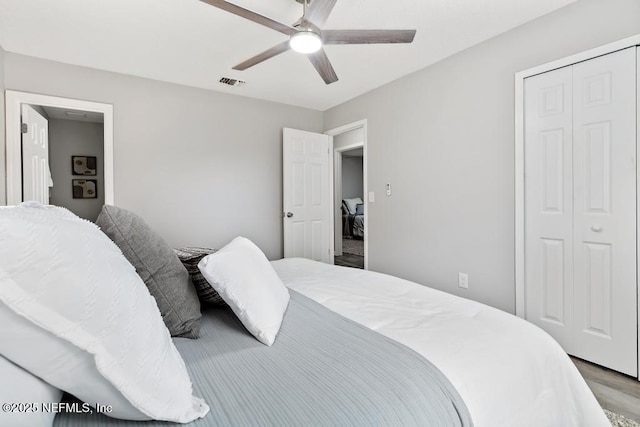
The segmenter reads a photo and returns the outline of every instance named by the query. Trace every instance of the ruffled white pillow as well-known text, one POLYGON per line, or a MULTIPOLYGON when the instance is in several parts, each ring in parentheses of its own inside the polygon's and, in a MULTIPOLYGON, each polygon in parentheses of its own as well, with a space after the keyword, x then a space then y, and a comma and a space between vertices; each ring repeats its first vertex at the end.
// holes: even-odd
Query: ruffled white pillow
POLYGON ((248 239, 241 237, 237 237, 222 249, 203 258, 198 265, 201 272, 205 278, 231 308, 249 332, 261 342, 269 346, 273 344, 279 331, 290 297, 288 291, 264 254, 255 244, 248 239))
POLYGON ((56 413, 44 411, 42 405, 55 404, 61 400, 63 393, 59 390, 4 358, 0 355, 0 402, 9 407, 3 407, 0 411, 0 426, 25 427, 43 427, 52 425, 56 413))
POLYGON ((105 414, 117 418, 136 420, 154 419, 186 423, 206 415, 209 409, 203 401, 192 396, 191 382, 182 359, 172 342, 161 317, 155 301, 134 269, 114 243, 92 223, 80 219, 64 209, 29 203, 18 206, 0 209, 0 354, 56 387, 72 394, 90 404, 111 405, 112 411, 105 414))

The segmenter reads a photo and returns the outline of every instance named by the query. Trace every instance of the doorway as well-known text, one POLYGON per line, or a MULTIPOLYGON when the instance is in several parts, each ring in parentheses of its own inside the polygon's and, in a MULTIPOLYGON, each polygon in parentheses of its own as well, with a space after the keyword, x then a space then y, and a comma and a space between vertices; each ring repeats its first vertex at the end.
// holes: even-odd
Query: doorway
POLYGON ((7 138, 7 205, 16 205, 27 199, 34 199, 27 182, 28 163, 23 162, 23 151, 24 111, 28 109, 40 122, 42 128, 48 120, 47 131, 52 138, 47 151, 39 154, 48 158, 42 164, 49 163, 46 168, 47 183, 42 184, 46 189, 46 195, 40 198, 47 202, 68 208, 79 216, 94 221, 102 204, 114 204, 113 183, 113 106, 106 104, 6 90, 7 111, 6 116, 7 138))
POLYGON ((334 264, 349 267, 368 269, 368 203, 372 202, 367 193, 366 120, 364 120, 325 132, 333 138, 333 170, 332 177, 334 224, 333 238, 334 244, 334 264))
MULTIPOLYGON (((97 219, 104 203, 104 114, 100 113, 51 107, 41 107, 49 123, 49 163, 51 176, 49 198, 50 204, 66 208, 78 216, 93 222, 97 219)), ((26 201, 23 184, 23 197, 26 201)), ((24 167, 24 151, 23 153, 23 169, 24 167)), ((23 178, 27 175, 23 173, 23 178)))
MULTIPOLYGON (((341 220, 335 228, 335 234, 336 248, 334 262, 337 265, 364 269, 364 197, 363 186, 364 182, 363 175, 363 147, 335 152, 339 159, 334 166, 336 170, 334 185, 335 185, 336 202, 340 200, 341 220)), ((349 138, 350 134, 346 133, 334 138, 334 144, 339 144, 343 136, 349 138)))

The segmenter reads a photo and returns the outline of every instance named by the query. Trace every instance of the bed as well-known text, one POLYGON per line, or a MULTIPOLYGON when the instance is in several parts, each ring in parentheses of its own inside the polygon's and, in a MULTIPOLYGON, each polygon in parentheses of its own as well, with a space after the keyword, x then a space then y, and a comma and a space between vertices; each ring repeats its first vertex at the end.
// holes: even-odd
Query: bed
POLYGON ((364 205, 361 198, 355 198, 351 199, 342 199, 342 210, 343 214, 342 218, 343 230, 343 237, 347 237, 360 239, 364 238, 364 205))
POLYGON ((273 262, 274 268, 288 287, 322 304, 334 312, 365 326, 414 350, 439 368, 450 381, 464 400, 475 426, 608 426, 609 422, 583 379, 567 355, 551 337, 539 328, 519 318, 491 307, 384 274, 324 264, 304 259, 287 259, 273 262))
MULTIPOLYGON (((273 267, 294 296, 278 339, 272 348, 265 348, 246 333, 227 309, 209 309, 205 313, 201 340, 174 339, 190 370, 195 389, 213 408, 208 417, 192 422, 193 426, 235 425, 462 425, 489 426, 606 426, 610 423, 575 367, 556 342, 535 326, 499 310, 388 275, 324 264, 306 259, 292 258, 272 262, 273 267), (335 315, 321 321, 331 335, 324 342, 318 330, 310 335, 290 331, 294 325, 312 327, 305 319, 312 311, 307 298, 318 303, 323 316, 330 311, 413 351, 435 366, 447 379, 454 391, 442 385, 443 394, 454 395, 447 418, 436 418, 425 424, 424 408, 411 406, 430 399, 434 396, 415 396, 425 383, 440 380, 432 378, 409 381, 395 388, 390 384, 391 395, 363 393, 364 388, 376 388, 375 383, 367 381, 344 388, 337 387, 345 365, 329 367, 344 358, 346 351, 322 367, 307 349, 339 351, 346 343, 333 348, 329 343, 338 337, 337 332, 344 324, 326 326, 328 320, 335 321, 335 315), (283 356, 286 362, 273 363, 276 352, 287 354, 302 352, 298 360, 313 360, 314 369, 306 369, 288 356, 283 356), (415 400, 403 403, 396 398, 403 388, 410 389, 415 400), (238 403, 240 397, 252 400, 249 409, 238 403), (325 378, 318 388, 318 376, 325 378)), ((60 427, 133 425, 137 423, 98 416, 59 414, 54 425, 60 427)), ((361 372, 357 367, 368 366, 361 359, 346 363, 357 379, 374 372, 361 372)), ((394 369, 381 378, 388 385, 399 375, 394 369)), ((396 354, 384 364, 402 360, 396 354)), ((364 354, 375 353, 375 348, 365 348, 364 354)), ((364 329, 358 333, 371 338, 364 329)))
MULTIPOLYGON (((241 236, 198 262, 199 270, 229 306, 203 306, 198 330, 183 330, 178 327, 196 325, 190 320, 179 325, 168 322, 169 312, 162 312, 163 300, 142 282, 143 264, 155 270, 172 259, 181 264, 171 247, 163 255, 141 220, 118 208, 107 211, 122 233, 125 222, 134 226, 122 235, 129 239, 137 232, 140 248, 151 249, 136 269, 113 242, 107 222, 101 229, 58 208, 29 205, 0 211, 0 295, 0 377, 24 378, 21 386, 0 387, 3 402, 59 401, 63 389, 83 400, 66 395, 58 414, 22 414, 19 410, 0 413, 0 425, 53 425, 57 427, 104 426, 164 426, 169 421, 186 422, 196 427, 221 426, 381 425, 452 426, 609 426, 607 418, 572 362, 552 338, 535 326, 499 310, 388 275, 294 258, 269 262, 256 245, 241 236), (282 297, 277 325, 268 324, 270 338, 244 317, 248 313, 275 304, 266 289, 276 282, 282 297), (244 288, 234 287, 235 297, 208 274, 220 266, 219 274, 257 283, 239 308, 234 300, 244 288), (113 402, 111 417, 98 413, 97 403, 113 402), (36 424, 30 416, 46 417, 36 424)), ((166 297, 177 280, 174 275, 161 293, 166 297)), ((175 315, 181 308, 175 304, 169 311, 175 315)), ((131 249, 132 239, 120 248, 131 249)), ((173 302, 189 297, 168 297, 173 302)))

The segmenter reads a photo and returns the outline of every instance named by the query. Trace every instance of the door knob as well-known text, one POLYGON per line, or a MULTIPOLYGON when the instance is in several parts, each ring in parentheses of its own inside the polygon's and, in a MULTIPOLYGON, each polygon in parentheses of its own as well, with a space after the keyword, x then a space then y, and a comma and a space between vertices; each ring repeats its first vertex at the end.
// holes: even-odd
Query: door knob
POLYGON ((287 218, 289 218, 293 217, 293 213, 291 212, 287 212, 286 215, 287 218))
POLYGON ((592 231, 596 232, 600 232, 602 231, 602 227, 598 225, 592 225, 591 228, 592 231))

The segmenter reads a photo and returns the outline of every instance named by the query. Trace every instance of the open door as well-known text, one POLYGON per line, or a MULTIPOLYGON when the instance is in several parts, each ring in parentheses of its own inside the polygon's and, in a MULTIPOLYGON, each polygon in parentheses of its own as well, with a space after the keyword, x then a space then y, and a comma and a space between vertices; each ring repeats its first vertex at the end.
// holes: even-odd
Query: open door
POLYGON ((48 120, 30 106, 23 104, 21 108, 22 120, 22 160, 23 182, 23 200, 28 201, 35 200, 45 205, 49 203, 49 187, 53 185, 49 167, 49 155, 48 120))
POLYGON ((333 234, 331 219, 330 163, 329 162, 331 136, 293 129, 283 128, 283 212, 284 258, 301 257, 329 263, 333 261, 331 238, 333 234))

